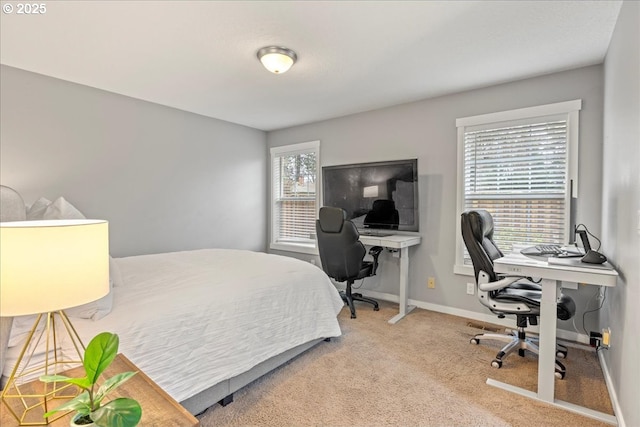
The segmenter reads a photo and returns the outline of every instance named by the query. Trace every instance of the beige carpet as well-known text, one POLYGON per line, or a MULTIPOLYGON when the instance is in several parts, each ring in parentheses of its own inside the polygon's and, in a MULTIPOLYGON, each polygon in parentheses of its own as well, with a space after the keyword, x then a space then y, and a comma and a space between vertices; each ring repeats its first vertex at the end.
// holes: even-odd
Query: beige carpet
MULTIPOLYGON (((417 309, 394 326, 386 322, 397 312, 397 304, 382 302, 380 311, 374 312, 368 304, 357 304, 358 318, 351 320, 346 307, 339 315, 343 336, 321 344, 236 393, 234 402, 226 407, 215 405, 199 417, 203 427, 224 426, 560 426, 601 426, 606 424, 489 386, 485 382, 488 377, 535 391, 537 376, 537 359, 533 354, 523 358, 513 354, 506 358, 501 369, 490 368, 490 363, 501 346, 487 342, 477 346, 469 343, 470 337, 479 332, 477 322, 453 316, 417 309)), ((613 414, 605 383, 595 352, 570 347, 566 362, 567 376, 564 380, 556 380, 556 398, 613 414)))

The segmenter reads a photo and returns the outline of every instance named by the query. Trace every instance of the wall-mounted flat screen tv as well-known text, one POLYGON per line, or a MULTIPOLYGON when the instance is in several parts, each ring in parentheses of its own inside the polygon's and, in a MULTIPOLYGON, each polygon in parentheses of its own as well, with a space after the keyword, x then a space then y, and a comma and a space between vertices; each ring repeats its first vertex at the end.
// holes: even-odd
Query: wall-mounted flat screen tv
POLYGON ((322 167, 323 187, 323 206, 341 207, 347 212, 347 216, 356 226, 360 231, 365 233, 369 230, 419 231, 418 168, 417 159, 400 160, 342 165, 322 167))

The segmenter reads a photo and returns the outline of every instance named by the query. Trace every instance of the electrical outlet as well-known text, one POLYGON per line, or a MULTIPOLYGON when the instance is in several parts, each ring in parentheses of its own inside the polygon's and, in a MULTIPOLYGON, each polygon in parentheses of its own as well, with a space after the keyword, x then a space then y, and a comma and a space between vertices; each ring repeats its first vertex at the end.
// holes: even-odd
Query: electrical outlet
POLYGON ((467 294, 470 295, 474 295, 475 291, 475 284, 473 283, 467 283, 467 294))
POLYGON ((609 348, 610 346, 611 329, 609 328, 605 328, 607 329, 602 329, 602 346, 609 348))
POLYGON ((430 289, 434 289, 435 287, 435 278, 433 277, 429 277, 427 282, 429 290, 430 289))

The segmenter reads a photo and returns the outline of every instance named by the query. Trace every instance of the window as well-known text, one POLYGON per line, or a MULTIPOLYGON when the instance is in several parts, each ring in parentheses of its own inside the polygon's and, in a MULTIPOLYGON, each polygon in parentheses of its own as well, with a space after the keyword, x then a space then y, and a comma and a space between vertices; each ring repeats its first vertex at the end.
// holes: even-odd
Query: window
POLYGON ((319 141, 310 142, 271 148, 272 195, 271 210, 271 248, 276 249, 310 253, 315 253, 315 224, 319 204, 317 187, 319 170, 319 141))
MULTIPOLYGON (((531 245, 541 243, 566 244, 569 239, 571 197, 577 195, 578 112, 581 107, 581 100, 553 104, 458 119, 458 187, 457 218, 466 209, 485 209, 492 214, 496 226, 494 239, 503 252, 510 251, 514 245, 531 245)), ((471 263, 463 243, 458 220, 457 229, 457 248, 455 273, 471 273, 471 263)))

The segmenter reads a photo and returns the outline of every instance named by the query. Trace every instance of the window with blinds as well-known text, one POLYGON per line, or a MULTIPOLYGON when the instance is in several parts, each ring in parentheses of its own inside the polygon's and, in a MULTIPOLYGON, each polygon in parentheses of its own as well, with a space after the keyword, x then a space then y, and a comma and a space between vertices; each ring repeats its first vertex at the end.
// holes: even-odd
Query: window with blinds
MULTIPOLYGON (((574 160, 577 150, 577 116, 570 115, 570 109, 559 114, 557 106, 573 108, 580 105, 574 101, 570 102, 458 120, 459 150, 459 181, 458 214, 467 209, 484 209, 490 212, 494 219, 494 239, 503 252, 509 252, 514 245, 554 244, 566 244, 569 238, 571 182, 575 180, 574 160), (552 114, 541 116, 539 108, 552 107, 552 114), (503 113, 509 120, 501 120, 503 113)), ((464 243, 459 243, 458 248, 458 264, 471 265, 464 243)))
POLYGON ((496 227, 494 238, 499 247, 507 249, 516 244, 541 243, 563 243, 565 239, 565 226, 567 211, 565 204, 567 185, 567 126, 566 120, 464 132, 464 209, 485 209, 492 213, 496 227))
POLYGON ((272 187, 272 218, 271 243, 278 245, 315 245, 315 223, 318 208, 317 175, 319 160, 318 156, 319 142, 313 142, 273 148, 271 152, 272 187))

